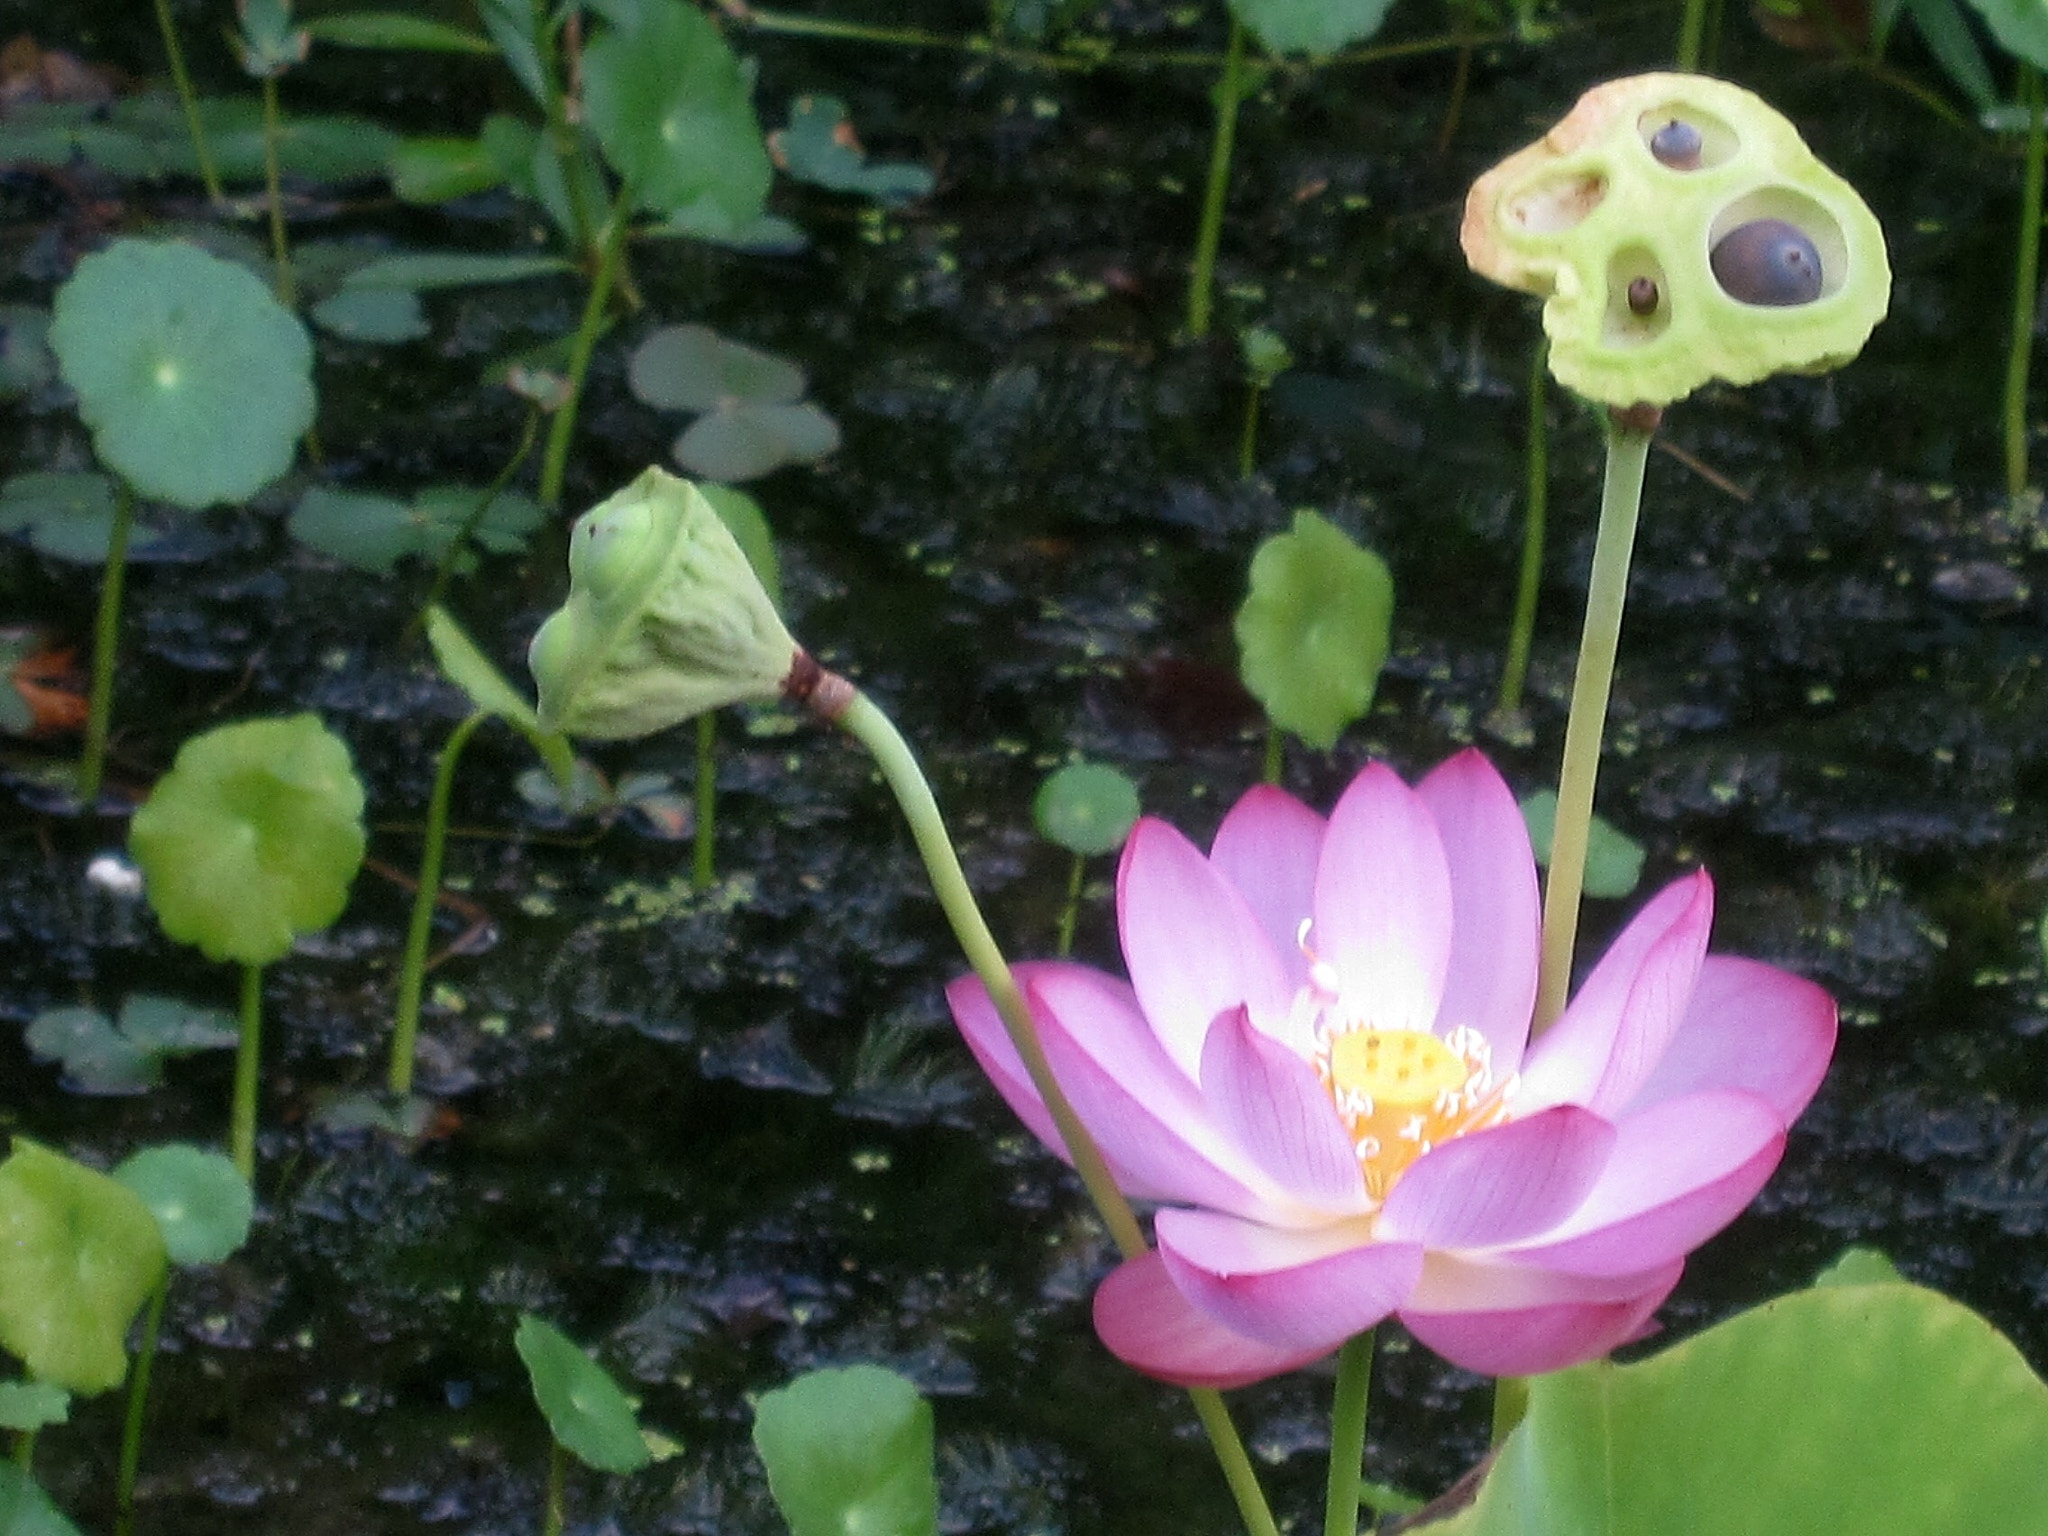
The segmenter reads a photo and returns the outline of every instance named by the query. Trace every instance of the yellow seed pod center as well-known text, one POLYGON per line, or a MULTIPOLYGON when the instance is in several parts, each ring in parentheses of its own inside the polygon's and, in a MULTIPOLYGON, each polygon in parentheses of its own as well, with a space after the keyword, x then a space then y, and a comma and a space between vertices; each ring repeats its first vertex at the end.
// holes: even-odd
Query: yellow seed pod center
POLYGON ((1343 1034, 1331 1042, 1330 1071, 1333 1088, 1366 1096, 1376 1105, 1432 1105, 1443 1091, 1462 1089, 1471 1071, 1469 1064, 1435 1035, 1411 1030, 1362 1030, 1343 1034))

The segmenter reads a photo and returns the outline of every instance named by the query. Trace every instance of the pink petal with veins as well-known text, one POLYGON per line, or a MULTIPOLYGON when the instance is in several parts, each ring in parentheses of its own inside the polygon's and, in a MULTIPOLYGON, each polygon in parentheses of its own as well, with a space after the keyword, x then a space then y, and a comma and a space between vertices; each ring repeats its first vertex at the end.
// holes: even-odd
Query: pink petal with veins
POLYGON ((1328 1217, 1363 1214, 1370 1204, 1357 1156, 1328 1091, 1308 1062, 1284 1045, 1253 1027, 1244 1009, 1214 1021, 1202 1058, 1201 1091, 1212 1119, 1274 1183, 1307 1206, 1328 1217))
POLYGON ((1157 1252, 1151 1252, 1120 1265, 1097 1289, 1093 1303, 1094 1323, 1105 1346, 1124 1363, 1150 1376, 1182 1386, 1226 1390, 1290 1371, 1320 1358, 1327 1350, 1278 1348, 1236 1335, 1193 1306, 1173 1285, 1157 1252))
POLYGON ((1418 1244, 1376 1243, 1365 1237, 1363 1223, 1304 1230, 1275 1229, 1210 1211, 1171 1209, 1159 1212, 1155 1225, 1159 1252, 1176 1287, 1197 1307, 1231 1331, 1270 1346, 1328 1351, 1385 1317, 1408 1296, 1421 1270, 1424 1252, 1418 1244))
POLYGON ((1575 1106, 1559 1106, 1530 1117, 1466 1135, 1437 1146, 1407 1168, 1388 1195, 1375 1233, 1382 1240, 1406 1240, 1439 1249, 1497 1246, 1546 1233, 1582 1205, 1606 1165, 1618 1139, 1614 1125, 1575 1106))
POLYGON ((1836 1043, 1837 1021, 1835 1002, 1815 984, 1761 962, 1712 954, 1705 960, 1682 1025, 1656 1069, 1631 1099, 1630 1110, 1707 1088, 1742 1088, 1768 1101, 1787 1126, 1803 1111, 1820 1084, 1836 1043))
POLYGON ((1307 959, 1300 946, 1300 925, 1311 916, 1317 864, 1324 834, 1325 819, 1276 786, 1259 785, 1246 792, 1224 817, 1211 847, 1211 863, 1243 896, 1280 961, 1290 991, 1305 981, 1307 959))

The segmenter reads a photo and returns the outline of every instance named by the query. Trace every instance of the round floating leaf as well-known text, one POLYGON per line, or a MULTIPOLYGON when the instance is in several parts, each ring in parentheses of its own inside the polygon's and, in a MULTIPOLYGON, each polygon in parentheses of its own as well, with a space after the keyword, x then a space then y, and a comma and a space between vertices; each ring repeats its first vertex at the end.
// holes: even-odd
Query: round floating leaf
POLYGON ((1119 849, 1139 815, 1140 805, 1136 786, 1125 773, 1106 765, 1077 762, 1061 767, 1043 782, 1033 802, 1034 824, 1042 837, 1076 854, 1093 857, 1119 849))
POLYGON ((226 1013, 168 998, 137 994, 125 1003, 118 1026, 95 1008, 49 1009, 32 1020, 23 1038, 38 1059, 62 1061, 67 1088, 87 1094, 119 1095, 144 1091, 160 1082, 163 1062, 168 1057, 237 1045, 237 1025, 226 1013))
POLYGON ((251 1188, 229 1158, 216 1151, 183 1145, 167 1145, 143 1149, 114 1168, 113 1177, 138 1195, 159 1225, 170 1262, 184 1266, 221 1263, 247 1240, 254 1209, 251 1188))
POLYGON ((733 536, 773 604, 779 609, 782 601, 778 558, 771 530, 759 505, 752 497, 734 487, 705 482, 697 488, 733 536))
POLYGON ((63 1515, 30 1477, 12 1464, 0 1464, 0 1531, 9 1536, 81 1536, 78 1528, 63 1515))
POLYGON ((530 1314, 521 1316, 514 1343, 529 1372, 534 1395, 557 1441, 596 1470, 622 1474, 637 1470, 651 1459, 638 1426, 633 1406, 611 1377, 572 1341, 546 1321, 530 1314))
POLYGON ((1254 326, 1243 331, 1239 337, 1240 350, 1245 362, 1249 381, 1257 388, 1266 389, 1293 365, 1292 353, 1282 338, 1270 329, 1254 326))
MULTIPOLYGON (((583 59, 585 117, 614 169, 633 190, 638 206, 663 215, 686 215, 716 229, 739 230, 759 218, 773 173, 751 102, 751 72, 742 66, 711 21, 683 0, 641 0, 629 25, 607 25, 586 46, 583 59)), ((615 8, 615 24, 625 11, 615 8)))
POLYGON ((411 290, 346 286, 312 306, 311 317, 325 330, 344 339, 376 343, 398 343, 427 336, 430 328, 417 293, 411 290))
MULTIPOLYGON (((1584 877, 1584 895, 1614 900, 1629 895, 1639 882, 1645 858, 1645 848, 1596 814, 1590 825, 1584 877)), ((1557 803, 1556 791, 1546 790, 1532 793, 1520 802, 1537 863, 1547 868, 1554 832, 1557 803)))
MULTIPOLYGON (((70 1395, 65 1389, 49 1383, 13 1380, 0 1382, 0 1427, 16 1431, 32 1431, 68 1420, 70 1395)), ((12 1532, 15 1528, 0 1513, 0 1531, 12 1532)), ((5 1494, 0 1492, 0 1510, 5 1508, 5 1494)))
POLYGON ((1381 27, 1392 0, 1229 0, 1230 9, 1267 49, 1275 53, 1302 52, 1324 56, 1374 35, 1381 27))
POLYGON ((2048 1390, 2013 1346, 1978 1315, 1932 1291, 1899 1283, 1814 1288, 1778 1298, 1637 1364, 1600 1362, 1534 1379, 1526 1418, 1507 1440, 1471 1504, 1447 1520, 1416 1528, 1443 1536, 1722 1536, 1858 1536, 1893 1531, 1923 1536, 1978 1536, 2035 1531, 2048 1504, 2048 1390))
MULTIPOLYGON (((47 557, 77 564, 103 564, 108 556, 116 513, 116 491, 110 478, 98 472, 37 472, 11 477, 0 490, 0 533, 26 532, 32 547, 47 557)), ((154 530, 132 527, 128 554, 132 557, 148 554, 162 539, 154 530)))
POLYGON ((210 959, 265 965, 287 953, 295 934, 323 929, 341 913, 364 850, 363 793, 345 745, 311 713, 222 726, 187 741, 130 824, 129 850, 144 873, 148 897, 168 935, 201 948, 210 959))
POLYGON ((704 414, 677 438, 671 450, 679 466, 712 481, 740 482, 759 478, 787 464, 810 462, 834 452, 842 441, 837 423, 820 408, 807 402, 790 405, 737 404, 704 414))
POLYGON ((802 96, 791 101, 789 125, 771 136, 770 148, 776 162, 791 178, 832 190, 856 193, 886 204, 898 204, 930 194, 936 179, 928 169, 911 163, 870 162, 847 118, 845 104, 831 96, 802 96))
POLYGON ((1904 1277, 1889 1256, 1877 1249, 1863 1246, 1851 1246, 1813 1280, 1812 1284, 1817 1287, 1904 1282, 1904 1277))
POLYGON ((781 357, 727 339, 701 324, 665 326, 650 334, 635 350, 629 362, 629 386, 638 399, 658 409, 709 411, 737 402, 766 405, 799 402, 806 389, 805 375, 798 366, 781 357))
POLYGON ((84 260, 56 296, 50 339, 64 377, 78 394, 80 414, 91 428, 99 458, 146 495, 191 509, 246 500, 290 467, 297 442, 313 421, 312 348, 302 324, 252 274, 186 244, 122 239, 84 260))
POLYGON ((1242 679, 1275 724, 1317 750, 1329 750, 1345 727, 1369 710, 1389 648, 1394 594, 1391 575, 1384 561, 1312 511, 1296 512, 1291 531, 1271 536, 1260 545, 1251 564, 1250 592, 1235 619, 1242 679))
POLYGON ((768 1473, 771 1492, 794 1536, 842 1536, 851 1532, 885 1533, 889 1536, 929 1536, 938 1529, 932 1411, 911 1382, 878 1366, 858 1365, 806 1373, 788 1386, 763 1395, 756 1408, 753 1441, 768 1473))
POLYGON ((126 1372, 125 1338, 130 1321, 163 1274, 166 1253, 154 1219, 137 1195, 110 1177, 26 1140, 16 1139, 12 1155, 0 1167, 0 1344, 20 1358, 34 1377, 86 1396, 117 1386, 126 1372))

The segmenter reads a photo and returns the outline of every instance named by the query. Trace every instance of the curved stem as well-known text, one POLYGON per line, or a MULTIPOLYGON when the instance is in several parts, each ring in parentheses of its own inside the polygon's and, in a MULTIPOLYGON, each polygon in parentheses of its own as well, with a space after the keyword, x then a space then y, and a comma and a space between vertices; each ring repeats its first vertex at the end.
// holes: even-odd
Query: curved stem
POLYGON ((1233 14, 1225 59, 1217 90, 1217 115, 1206 191, 1191 271, 1187 329, 1197 339, 1209 333, 1213 297, 1214 273, 1234 146, 1234 138, 1244 72, 1245 36, 1243 25, 1233 14))
POLYGON ((1548 1027, 1563 1010, 1568 992, 1602 738, 1615 665, 1647 455, 1654 427, 1639 428, 1610 413, 1606 475, 1581 642, 1567 725, 1555 823, 1546 884, 1535 1032, 1548 1027))
POLYGON ((231 1109, 230 1146, 232 1162, 244 1179, 253 1183, 260 1051, 262 966, 244 964, 240 1014, 240 1030, 231 1109))
POLYGON ((1077 852, 1073 855, 1065 899, 1057 931, 1055 955, 1064 960, 1070 956, 1077 921, 1084 876, 1085 857, 1077 852))
POLYGON ((1547 336, 1538 336, 1528 390, 1527 439, 1525 471, 1525 529, 1515 608, 1497 701, 1501 711, 1514 711, 1521 706, 1533 639, 1533 631, 1539 597, 1547 518, 1547 366, 1549 345, 1547 336))
POLYGON ((474 731, 491 715, 478 709, 458 724, 442 748, 426 817, 421 864, 401 967, 387 1080, 389 1092, 402 1096, 410 1094, 413 1085, 418 1024, 433 913, 438 900, 454 779, 461 754, 474 731))
POLYGON ((622 188, 610 212, 610 220, 599 263, 572 346, 567 395, 551 423, 543 461, 539 500, 550 509, 559 504, 579 401, 597 338, 603 328, 606 307, 619 270, 630 223, 634 192, 630 184, 622 188))
MULTIPOLYGON (((1057 1084, 1039 1041, 1029 1008, 972 895, 928 783, 900 732, 866 694, 857 691, 835 721, 870 752, 906 818, 935 892, 964 954, 984 986, 1090 1197, 1121 1254, 1128 1260, 1148 1251, 1143 1232, 1127 1200, 1115 1186, 1100 1151, 1057 1084)), ((1279 1536, 1245 1448, 1217 1391, 1191 1388, 1188 1395, 1203 1425, 1251 1536, 1279 1536)))
POLYGON ((698 891, 708 890, 715 880, 715 825, 717 797, 715 716, 707 711, 697 719, 696 766, 692 885, 698 891))
POLYGON ((1331 1439, 1325 1514, 1325 1536, 1356 1536, 1360 1505, 1360 1493, 1375 1339, 1375 1332, 1369 1329, 1347 1341, 1339 1353, 1332 1412, 1331 1439))
POLYGON ((2028 121, 2022 203, 2015 258, 2014 308, 2004 398, 2004 435, 2008 495, 2017 499, 2025 489, 2028 477, 2028 426, 2026 416, 2027 391, 2037 295, 2044 166, 2044 134, 2041 72, 2037 66, 2021 60, 2018 70, 2018 93, 2028 121))
POLYGON ((197 98, 190 78, 169 6, 169 0, 155 0, 155 10, 168 62, 181 104, 201 180, 211 201, 217 204, 224 200, 224 193, 199 112, 197 98))
POLYGON ((420 613, 441 603, 453 576, 456 563, 470 544, 489 511, 529 456, 537 438, 541 409, 537 404, 529 407, 515 451, 479 499, 438 559, 433 581, 420 613))
POLYGON ((117 477, 116 505, 95 625, 95 645, 86 734, 78 781, 80 803, 89 810, 97 803, 104 772, 126 559, 132 529, 135 495, 127 481, 117 477))
POLYGON ((279 302, 289 309, 296 307, 296 288, 283 212, 279 150, 279 99, 276 77, 267 75, 262 79, 263 140, 269 227, 275 273, 274 288, 279 302))
POLYGON ((132 1372, 121 1446, 116 1493, 116 1536, 131 1536, 134 1520, 134 1492, 139 1466, 147 1401, 154 1358, 159 1344, 168 1291, 170 1272, 167 1266, 150 1297, 135 1365, 132 1372))

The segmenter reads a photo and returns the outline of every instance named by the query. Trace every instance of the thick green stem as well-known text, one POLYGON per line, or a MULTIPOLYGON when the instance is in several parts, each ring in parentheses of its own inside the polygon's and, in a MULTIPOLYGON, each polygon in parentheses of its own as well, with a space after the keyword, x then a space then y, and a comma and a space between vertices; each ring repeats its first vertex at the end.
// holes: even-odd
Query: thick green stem
MULTIPOLYGON (((1119 1251, 1128 1260, 1148 1251, 1142 1227, 1109 1173, 1101 1153, 1056 1082, 1040 1044, 1030 1010, 973 897, 927 781, 909 747, 888 717, 864 694, 853 690, 850 702, 833 718, 870 752, 907 821, 937 898, 969 963, 989 993, 1008 1036, 1048 1112, 1076 1170, 1119 1251)), ((1277 1528, 1243 1445, 1217 1392, 1191 1388, 1188 1395, 1207 1433, 1250 1536, 1277 1536, 1277 1528)))
POLYGON ((1604 726, 1615 666, 1647 456, 1654 428, 1627 424, 1610 415, 1607 468, 1580 649, 1569 712, 1546 888, 1535 1030, 1547 1028, 1562 1011, 1567 998, 1604 726))
POLYGON ((2037 295, 2044 166, 2044 134, 2041 72, 2035 65, 2021 60, 2018 69, 2019 98, 2028 118, 2026 153, 2021 212, 2015 258, 2015 293, 2003 412, 2008 495, 2017 499, 2027 487, 2028 469, 2027 391, 2037 295))
POLYGON ((1699 68, 1707 19, 1707 0, 1686 0, 1676 54, 1676 68, 1683 72, 1697 72, 1699 68))
POLYGON ((155 10, 168 62, 181 104, 199 173, 209 199, 217 204, 224 200, 223 190, 201 119, 196 95, 187 70, 181 46, 167 0, 155 0, 155 10))
POLYGON ((255 1137, 260 1059, 262 966, 244 965, 240 1010, 240 1030, 231 1107, 230 1148, 232 1161, 244 1179, 254 1183, 255 1137))
POLYGON ((267 75, 262 79, 263 137, 269 227, 275 273, 274 288, 279 302, 289 309, 296 308, 296 284, 290 257, 283 207, 279 150, 279 99, 276 77, 267 75))
POLYGON ((543 1536, 562 1536, 565 1524, 565 1493, 567 1462, 567 1454, 561 1442, 551 1436, 549 1462, 543 1522, 543 1536))
POLYGON ((1064 959, 1070 956, 1075 932, 1084 877, 1085 857, 1077 852, 1073 855, 1065 899, 1058 927, 1055 952, 1058 958, 1064 959))
POLYGON ((168 1291, 170 1273, 167 1267, 152 1293, 145 1318, 140 1345, 130 1379, 128 1400, 122 1439, 116 1489, 116 1536, 131 1536, 134 1520, 134 1492, 139 1466, 148 1394, 154 1359, 159 1344, 168 1291))
POLYGON ((1527 441, 1525 471, 1525 528, 1516 600, 1498 698, 1499 708, 1504 712, 1520 709, 1527 675, 1540 590, 1547 517, 1547 380, 1548 338, 1541 337, 1536 348, 1528 390, 1527 441))
POLYGON ((1187 326, 1191 335, 1200 339, 1209 333, 1213 300, 1214 274, 1234 147, 1234 138, 1244 76, 1245 33, 1242 24, 1232 16, 1227 52, 1216 92, 1217 113, 1206 192, 1191 270, 1187 326))
POLYGON ((433 914, 438 901, 454 780, 461 755, 474 731, 491 715, 479 709, 458 723, 441 751, 426 820, 420 869, 400 973, 391 1051, 386 1084, 393 1095, 409 1095, 413 1085, 418 1025, 433 914))
POLYGON ((1362 1472, 1375 1337, 1370 1329, 1348 1340, 1338 1355, 1338 1370, 1333 1402, 1325 1518, 1325 1536, 1357 1536, 1362 1472))
POLYGON ((715 831, 717 798, 715 717, 708 712, 697 718, 695 804, 692 880, 693 890, 707 891, 715 881, 715 831))
POLYGON ((116 504, 95 627, 95 647, 86 733, 78 780, 78 793, 81 804, 89 810, 97 803, 104 772, 127 551, 132 529, 135 495, 127 480, 117 478, 116 504))
POLYGON ((559 505, 579 402, 597 338, 604 326, 606 308, 621 264, 634 204, 634 189, 629 185, 622 188, 610 212, 610 220, 598 266, 572 346, 566 397, 551 423, 544 456, 540 488, 540 501, 549 508, 559 505))

